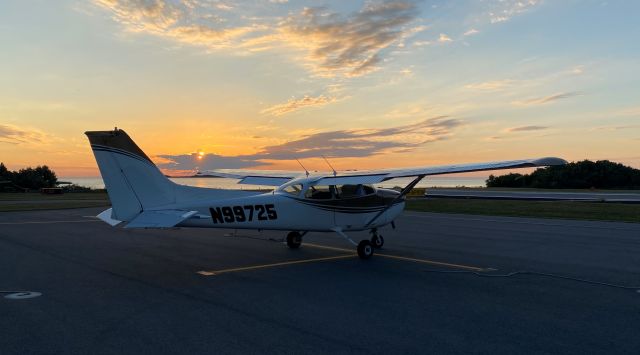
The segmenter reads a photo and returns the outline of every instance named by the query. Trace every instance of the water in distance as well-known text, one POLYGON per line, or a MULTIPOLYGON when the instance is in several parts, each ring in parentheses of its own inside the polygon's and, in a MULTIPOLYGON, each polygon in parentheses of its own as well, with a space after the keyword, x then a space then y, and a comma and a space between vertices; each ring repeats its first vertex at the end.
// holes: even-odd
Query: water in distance
MULTIPOLYGON (((246 185, 237 184, 238 180, 234 179, 220 178, 189 177, 185 178, 171 178, 171 180, 178 184, 209 188, 232 189, 250 190, 251 189, 269 189, 273 187, 264 186, 246 185)), ((485 183, 486 177, 452 176, 435 176, 425 178, 416 187, 484 187, 485 183)), ((62 177, 58 180, 70 182, 77 185, 87 187, 94 189, 103 189, 105 185, 103 181, 100 177, 62 177)), ((413 178, 399 178, 375 185, 377 186, 391 188, 397 186, 406 186, 413 178)))

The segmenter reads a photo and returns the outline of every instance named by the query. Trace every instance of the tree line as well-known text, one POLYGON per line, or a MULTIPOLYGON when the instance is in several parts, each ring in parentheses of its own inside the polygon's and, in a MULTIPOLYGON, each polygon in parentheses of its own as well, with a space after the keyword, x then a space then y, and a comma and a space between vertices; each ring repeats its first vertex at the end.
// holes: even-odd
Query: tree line
POLYGON ((24 168, 17 171, 9 171, 4 164, 0 162, 0 180, 3 184, 2 186, 9 184, 19 188, 30 189, 37 189, 49 187, 55 187, 58 180, 55 173, 50 168, 45 165, 41 166, 24 168))
POLYGON ((595 161, 584 160, 579 162, 574 162, 564 165, 539 168, 530 174, 523 174, 513 173, 500 176, 491 175, 486 181, 486 187, 507 187, 575 189, 640 189, 640 170, 607 160, 595 161))

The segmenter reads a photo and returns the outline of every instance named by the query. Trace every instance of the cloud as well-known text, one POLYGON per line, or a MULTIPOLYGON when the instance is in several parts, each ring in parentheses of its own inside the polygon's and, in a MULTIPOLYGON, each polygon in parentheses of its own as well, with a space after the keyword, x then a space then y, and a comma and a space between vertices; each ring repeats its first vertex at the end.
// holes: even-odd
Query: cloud
POLYGON ((521 14, 530 10, 536 6, 541 4, 542 0, 500 0, 489 4, 493 5, 488 14, 491 23, 496 23, 505 22, 517 15, 521 14))
POLYGON ((157 165, 162 169, 173 170, 188 170, 186 171, 221 169, 235 169, 250 168, 271 165, 268 163, 259 161, 250 157, 246 158, 241 156, 234 157, 232 156, 225 156, 209 153, 201 156, 197 153, 177 155, 159 155, 156 157, 161 158, 161 162, 156 161, 157 165))
POLYGON ((160 155, 159 157, 170 161, 159 165, 161 168, 181 170, 232 168, 243 168, 270 165, 270 161, 288 160, 319 157, 343 158, 366 157, 379 154, 393 152, 409 152, 422 145, 441 140, 447 139, 455 128, 460 126, 464 123, 457 119, 441 116, 424 120, 416 123, 386 128, 351 130, 339 130, 309 134, 288 142, 264 147, 254 154, 226 157, 213 154, 207 154, 200 160, 197 153, 182 155, 160 155))
POLYGON ((533 105, 540 105, 549 103, 560 100, 571 98, 580 95, 580 92, 568 92, 566 93, 561 93, 553 95, 548 96, 529 99, 523 101, 519 101, 513 102, 513 104, 526 106, 533 105))
POLYGON ((498 80, 469 84, 464 86, 467 89, 483 91, 492 91, 505 89, 514 85, 515 81, 510 79, 506 79, 502 80, 498 80))
POLYGON ((414 42, 413 41, 413 45, 417 47, 427 46, 431 44, 431 43, 432 42, 423 40, 419 40, 414 42))
POLYGON ((610 125, 608 126, 601 126, 592 128, 592 130, 607 131, 612 131, 629 130, 633 130, 639 128, 640 128, 640 125, 620 125, 618 126, 610 125))
POLYGON ((166 31, 165 34, 183 43, 205 46, 210 49, 220 49, 233 47, 234 41, 247 35, 262 29, 260 26, 248 26, 220 29, 216 29, 203 25, 190 25, 188 26, 179 26, 166 31))
POLYGON ((31 144, 44 143, 47 137, 45 133, 34 129, 22 128, 13 125, 5 124, 0 124, 0 143, 20 145, 21 144, 31 144))
POLYGON ((479 33, 479 31, 475 29, 471 28, 473 29, 470 29, 463 34, 465 36, 469 36, 474 35, 478 33, 479 33))
MULTIPOLYGON (((399 43, 418 32, 424 30, 425 26, 408 26, 417 18, 418 10, 413 0, 397 0, 385 2, 368 2, 358 11, 346 16, 321 8, 308 8, 292 13, 283 19, 278 17, 264 18, 245 16, 233 10, 237 7, 218 2, 214 3, 190 0, 181 2, 162 0, 94 0, 95 4, 112 12, 114 20, 124 25, 128 31, 149 33, 184 43, 201 46, 211 49, 223 49, 242 53, 276 49, 286 47, 304 52, 301 62, 317 75, 329 77, 336 76, 356 77, 364 75, 378 69, 384 60, 386 49, 395 43, 399 43)), ((286 2, 275 0, 273 6, 286 2)))
POLYGON ((444 139, 450 134, 452 129, 462 124, 460 120, 443 117, 436 117, 413 124, 380 129, 358 130, 344 130, 316 133, 283 144, 266 147, 252 157, 263 159, 288 160, 298 158, 318 157, 322 155, 330 157, 366 157, 398 148, 414 148, 430 142, 444 139))
POLYGON ((549 128, 550 127, 544 126, 540 126, 531 125, 527 126, 524 126, 509 128, 505 131, 508 132, 521 132, 536 131, 545 130, 549 128))
POLYGON ((453 41, 448 35, 441 33, 439 36, 438 42, 444 43, 453 41))
POLYGON ((177 23, 182 14, 181 10, 173 4, 163 0, 93 0, 96 4, 112 11, 115 20, 127 25, 128 29, 134 31, 145 31, 159 33, 164 31, 170 28, 177 23))
POLYGON ((404 39, 410 34, 424 29, 424 27, 411 28, 408 26, 416 17, 418 13, 416 5, 410 1, 397 0, 388 2, 368 3, 359 11, 347 17, 328 11, 324 8, 306 8, 302 12, 288 17, 279 30, 281 37, 289 45, 305 49, 307 53, 304 59, 315 73, 324 76, 344 76, 351 77, 364 75, 378 69, 384 55, 383 51, 394 43, 404 39))
POLYGON ((299 110, 304 108, 313 107, 323 106, 330 103, 335 102, 337 99, 334 97, 330 97, 322 95, 315 97, 305 95, 303 98, 297 99, 293 98, 285 103, 281 104, 277 104, 261 111, 261 113, 275 116, 279 116, 299 110))
POLYGON ((195 1, 173 2, 165 0, 94 0, 95 4, 112 12, 114 20, 124 25, 126 29, 132 32, 143 32, 165 37, 183 43, 204 46, 210 49, 232 48, 248 36, 257 32, 264 31, 266 27, 255 24, 232 26, 225 26, 226 21, 218 16, 215 12, 233 10, 232 6, 222 3, 218 3, 205 5, 201 2, 195 1))

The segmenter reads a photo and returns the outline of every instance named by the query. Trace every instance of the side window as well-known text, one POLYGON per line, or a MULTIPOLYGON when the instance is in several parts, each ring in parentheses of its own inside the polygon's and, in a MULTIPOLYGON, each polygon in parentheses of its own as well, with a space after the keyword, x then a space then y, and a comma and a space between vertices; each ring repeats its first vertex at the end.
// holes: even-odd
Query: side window
POLYGON ((372 186, 368 185, 363 185, 365 195, 375 194, 375 190, 372 186))
POLYGON ((302 189, 302 185, 300 184, 295 184, 286 187, 281 191, 283 191, 289 194, 297 196, 299 194, 302 189))
POLYGON ((339 194, 340 198, 353 198, 360 197, 372 194, 376 191, 369 185, 358 184, 356 185, 343 185, 338 187, 339 194))
POLYGON ((333 186, 310 186, 307 190, 305 194, 305 197, 309 199, 331 199, 333 195, 332 190, 333 186))

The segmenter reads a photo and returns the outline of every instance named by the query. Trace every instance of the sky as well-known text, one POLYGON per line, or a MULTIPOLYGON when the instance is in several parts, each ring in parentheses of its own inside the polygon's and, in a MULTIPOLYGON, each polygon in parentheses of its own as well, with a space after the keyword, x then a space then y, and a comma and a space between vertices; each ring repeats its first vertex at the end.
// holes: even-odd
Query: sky
POLYGON ((321 156, 326 156, 337 170, 390 168, 556 156, 572 161, 607 159, 640 168, 640 21, 640 1, 569 0, 351 1, 237 0, 4 0, 0 2, 0 159, 10 170, 46 164, 63 177, 100 175, 83 131, 123 128, 164 171, 177 174, 210 169, 299 169, 297 158, 310 170, 328 170, 321 156))

